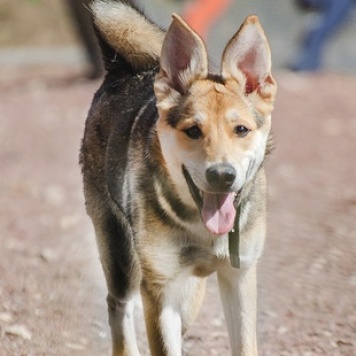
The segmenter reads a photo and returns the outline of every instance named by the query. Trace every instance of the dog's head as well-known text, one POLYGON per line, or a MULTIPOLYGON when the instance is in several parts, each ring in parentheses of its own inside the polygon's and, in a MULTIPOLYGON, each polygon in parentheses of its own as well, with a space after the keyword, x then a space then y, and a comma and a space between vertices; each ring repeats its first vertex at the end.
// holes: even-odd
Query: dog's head
POLYGON ((269 46, 261 26, 256 16, 248 17, 239 30, 228 43, 222 56, 221 74, 217 76, 209 74, 207 53, 203 40, 182 20, 174 14, 173 21, 164 40, 160 62, 161 68, 155 82, 155 91, 159 113, 157 130, 165 163, 173 174, 172 178, 180 189, 185 185, 200 209, 203 222, 208 230, 216 234, 224 234, 232 229, 236 213, 234 200, 244 186, 254 175, 263 162, 271 127, 271 115, 276 89, 276 85, 271 73, 271 58, 269 46))

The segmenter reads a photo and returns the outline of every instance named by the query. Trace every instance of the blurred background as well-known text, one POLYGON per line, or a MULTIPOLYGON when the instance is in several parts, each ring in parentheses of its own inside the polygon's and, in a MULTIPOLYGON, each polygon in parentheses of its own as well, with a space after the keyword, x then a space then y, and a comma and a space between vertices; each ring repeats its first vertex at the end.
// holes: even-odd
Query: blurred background
MULTIPOLYGON (((82 42, 77 30, 77 25, 73 19, 73 13, 70 4, 76 1, 66 0, 19 0, 15 2, 10 0, 0 0, 0 65, 21 65, 58 63, 72 66, 85 64, 86 56, 82 49, 82 42)), ((207 26, 209 30, 207 38, 209 49, 213 59, 218 62, 226 40, 233 34, 247 15, 254 14, 258 15, 269 37, 273 52, 273 64, 275 69, 287 68, 294 61, 298 55, 301 43, 307 31, 318 24, 321 18, 320 11, 303 9, 298 4, 308 2, 328 2, 328 0, 270 0, 266 1, 258 0, 227 1, 221 3, 227 2, 225 11, 207 26)), ((355 6, 351 6, 346 19, 340 21, 340 25, 328 38, 323 53, 322 68, 326 70, 355 73, 356 51, 355 41, 356 25, 355 19, 356 15, 355 6)), ((187 8, 195 1, 189 0, 148 0, 140 2, 136 0, 149 16, 166 28, 170 21, 170 13, 176 12, 182 15, 187 14, 187 8)), ((341 3, 346 0, 335 1, 341 3)), ((352 4, 354 0, 348 0, 352 4)))
MULTIPOLYGON (((257 14, 271 43, 274 73, 279 85, 273 120, 273 131, 276 148, 266 165, 269 183, 269 227, 265 253, 259 265, 259 298, 258 327, 260 355, 356 355, 356 166, 355 162, 356 144, 356 6, 354 0, 221 0, 217 8, 211 7, 212 0, 142 0, 137 3, 153 19, 165 28, 169 25, 171 12, 177 12, 199 28, 207 42, 212 62, 218 67, 222 50, 248 14, 257 14)), ((0 355, 108 355, 110 348, 105 299, 106 289, 98 258, 92 226, 85 212, 78 155, 85 120, 93 95, 102 81, 103 72, 91 33, 89 13, 79 0, 0 0, 0 355)), ((195 324, 185 337, 185 355, 229 355, 229 346, 215 279, 211 277, 205 303, 195 324)), ((143 355, 148 355, 142 320, 137 330, 143 355)))

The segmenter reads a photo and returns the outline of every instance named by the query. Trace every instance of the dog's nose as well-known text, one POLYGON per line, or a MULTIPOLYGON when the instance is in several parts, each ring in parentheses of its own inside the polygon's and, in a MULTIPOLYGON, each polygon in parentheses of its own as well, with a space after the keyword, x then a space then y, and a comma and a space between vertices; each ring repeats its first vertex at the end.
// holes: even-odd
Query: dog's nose
POLYGON ((229 164, 216 164, 207 169, 206 174, 206 178, 211 187, 215 189, 221 190, 230 188, 233 184, 235 180, 236 176, 236 172, 234 168, 229 164))

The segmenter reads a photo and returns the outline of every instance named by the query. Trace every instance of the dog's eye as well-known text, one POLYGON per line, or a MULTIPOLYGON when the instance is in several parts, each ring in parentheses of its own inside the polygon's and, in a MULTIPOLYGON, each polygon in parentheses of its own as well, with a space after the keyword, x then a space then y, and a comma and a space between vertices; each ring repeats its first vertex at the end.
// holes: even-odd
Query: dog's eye
POLYGON ((202 136, 202 132, 198 126, 193 126, 189 128, 185 130, 184 129, 185 134, 190 138, 195 140, 200 138, 202 136))
POLYGON ((234 131, 239 137, 243 137, 247 135, 248 134, 250 130, 246 127, 242 125, 239 125, 235 127, 234 131))

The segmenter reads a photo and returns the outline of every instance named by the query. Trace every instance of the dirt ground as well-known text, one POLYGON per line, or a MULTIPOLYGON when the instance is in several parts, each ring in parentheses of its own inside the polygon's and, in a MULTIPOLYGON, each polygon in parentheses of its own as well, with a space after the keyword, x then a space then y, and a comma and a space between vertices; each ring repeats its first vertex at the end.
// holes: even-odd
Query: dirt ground
MULTIPOLYGON (((88 82, 80 78, 77 72, 68 73, 67 68, 49 67, 40 69, 0 68, 0 251, 0 356, 41 355, 109 355, 110 343, 105 301, 106 290, 96 251, 92 226, 84 210, 81 179, 77 159, 86 113, 99 82, 88 82)), ((355 166, 356 138, 356 78, 329 74, 309 76, 278 73, 279 93, 273 120, 276 149, 267 164, 269 183, 269 231, 265 253, 259 265, 258 290, 259 299, 258 322, 260 355, 356 355, 356 170, 355 166)), ((210 281, 204 305, 194 326, 185 337, 185 355, 229 355, 228 341, 215 281, 213 276, 210 281)), ((138 323, 142 353, 148 355, 142 320, 138 323)))

